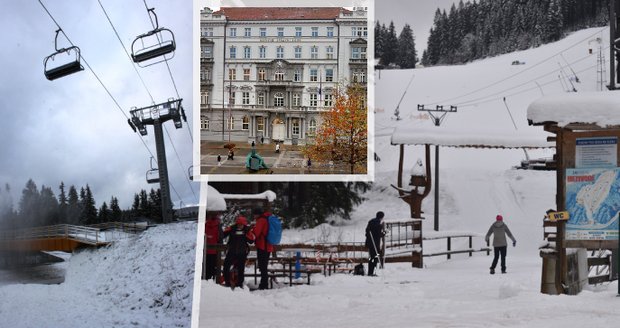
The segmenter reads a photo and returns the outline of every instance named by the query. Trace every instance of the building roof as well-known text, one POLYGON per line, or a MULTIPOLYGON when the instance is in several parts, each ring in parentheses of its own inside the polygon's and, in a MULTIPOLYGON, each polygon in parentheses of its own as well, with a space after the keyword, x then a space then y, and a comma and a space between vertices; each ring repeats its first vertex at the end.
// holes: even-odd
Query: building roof
POLYGON ((341 11, 347 13, 351 11, 338 7, 254 7, 223 7, 213 14, 225 15, 229 21, 248 21, 271 20, 332 20, 338 18, 341 11))

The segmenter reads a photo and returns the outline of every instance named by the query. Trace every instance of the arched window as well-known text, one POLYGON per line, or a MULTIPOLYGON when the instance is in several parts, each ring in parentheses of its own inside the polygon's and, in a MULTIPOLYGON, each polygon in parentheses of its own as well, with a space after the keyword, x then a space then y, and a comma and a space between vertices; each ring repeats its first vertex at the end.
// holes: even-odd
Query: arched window
POLYGON ((306 133, 310 136, 312 136, 316 135, 317 123, 315 119, 313 117, 308 123, 308 133, 306 133))
POLYGON ((249 130, 249 124, 250 120, 248 116, 244 116, 242 122, 242 129, 245 130, 249 130))

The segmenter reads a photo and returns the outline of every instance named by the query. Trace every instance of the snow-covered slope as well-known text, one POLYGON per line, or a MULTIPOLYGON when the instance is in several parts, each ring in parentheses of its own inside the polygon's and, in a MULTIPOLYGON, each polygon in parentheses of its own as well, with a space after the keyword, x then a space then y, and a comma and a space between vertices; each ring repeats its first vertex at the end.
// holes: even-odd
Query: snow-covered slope
POLYGON ((190 323, 194 268, 196 235, 196 223, 178 223, 152 227, 137 237, 120 240, 108 247, 95 250, 85 250, 73 255, 69 260, 64 283, 57 285, 40 285, 34 284, 0 286, 0 327, 189 327, 190 323))
MULTIPOLYGON (((414 269, 406 264, 388 264, 378 278, 341 275, 316 279, 316 285, 265 291, 230 290, 208 283, 202 285, 200 327, 238 327, 250 322, 256 327, 497 327, 558 327, 605 326, 619 321, 620 313, 612 309, 616 299, 617 282, 589 288, 576 297, 544 295, 540 293, 541 261, 538 248, 542 240, 542 218, 546 210, 555 207, 555 172, 527 171, 511 169, 526 157, 522 150, 440 148, 439 215, 441 231, 466 231, 485 234, 497 215, 501 213, 517 240, 517 246, 508 248, 508 274, 488 275, 491 258, 477 252, 471 259, 466 255, 455 255, 451 261, 443 257, 425 258, 425 269, 414 269)), ((406 70, 383 71, 376 77, 375 150, 381 159, 376 165, 375 182, 365 201, 353 212, 351 221, 337 220, 338 226, 325 225, 309 230, 284 231, 284 241, 363 241, 365 225, 377 210, 385 211, 387 219, 409 218, 409 208, 390 185, 397 183, 398 147, 390 145, 390 136, 395 127, 434 127, 422 112, 417 111, 417 104, 458 105, 458 112, 448 116, 439 129, 479 131, 487 135, 497 131, 515 133, 544 140, 547 135, 541 127, 528 127, 526 116, 527 106, 542 95, 561 94, 565 92, 557 76, 562 74, 574 77, 571 69, 577 73, 580 83, 573 82, 578 91, 593 91, 597 90, 596 67, 597 44, 589 42, 597 37, 608 38, 608 30, 599 28, 579 31, 558 42, 537 48, 478 61, 465 65, 406 70), (400 107, 400 122, 393 119, 394 109, 413 73, 415 78, 400 107), (515 59, 527 64, 511 65, 515 59), (558 62, 564 67, 561 74, 558 62)), ((423 203, 425 234, 433 230, 433 192, 423 203)), ((422 147, 406 146, 405 171, 406 176, 418 158, 424 157, 422 147)), ((424 242, 424 252, 445 250, 445 240, 424 242)), ((551 157, 554 149, 529 151, 529 157, 551 157)), ((453 248, 465 247, 463 242, 453 242, 453 248)), ((484 238, 477 238, 474 246, 481 246, 484 238)))

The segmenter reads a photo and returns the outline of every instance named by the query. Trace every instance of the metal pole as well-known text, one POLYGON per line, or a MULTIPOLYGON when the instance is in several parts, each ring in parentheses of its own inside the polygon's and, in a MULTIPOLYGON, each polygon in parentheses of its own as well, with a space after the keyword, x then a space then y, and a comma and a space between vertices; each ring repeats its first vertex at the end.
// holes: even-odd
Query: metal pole
POLYGON ((435 188, 434 211, 434 229, 435 231, 439 231, 439 214, 438 216, 439 208, 439 169, 438 171, 439 165, 439 145, 435 145, 435 188))
POLYGON ((612 0, 610 3, 609 13, 610 13, 609 19, 610 33, 610 77, 609 90, 615 90, 615 46, 616 24, 616 14, 615 10, 616 4, 616 0, 612 0))
POLYGON ((154 128, 158 164, 158 168, 160 184, 162 221, 167 224, 172 221, 171 212, 172 207, 171 202, 169 183, 165 148, 162 123, 158 118, 153 124, 154 128))

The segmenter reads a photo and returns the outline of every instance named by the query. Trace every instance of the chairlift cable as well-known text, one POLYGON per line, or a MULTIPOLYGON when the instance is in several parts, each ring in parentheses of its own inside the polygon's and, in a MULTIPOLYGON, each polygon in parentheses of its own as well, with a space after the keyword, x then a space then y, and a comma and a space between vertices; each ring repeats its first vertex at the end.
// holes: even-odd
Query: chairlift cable
MULTIPOLYGON (((82 55, 80 53, 80 58, 92 73, 119 110, 128 120, 130 120, 129 116, 125 112, 120 105, 116 99, 111 93, 100 78, 82 55)), ((43 3, 42 0, 37 0, 45 11, 65 37, 70 44, 74 46, 73 42, 70 39, 66 33, 47 8, 43 3)), ((144 139, 140 134, 139 136, 141 141, 144 146, 147 150, 151 156, 155 156, 144 139)), ((169 183, 171 188, 180 200, 181 198, 179 194, 174 187, 173 183, 169 183)))
MULTIPOLYGON (((131 56, 127 50, 115 27, 103 5, 100 0, 97 0, 102 10, 115 34, 128 58, 131 63, 143 86, 148 94, 150 98, 152 103, 155 103, 154 97, 148 88, 144 80, 136 67, 136 65, 131 58, 131 56)), ((182 169, 184 172, 184 167, 171 137, 166 126, 163 126, 164 130, 165 131, 174 150, 176 156, 182 169)), ((188 178, 187 180, 195 200, 197 201, 198 199, 191 183, 188 178)), ((177 95, 178 99, 181 99, 177 90, 177 95)), ((175 88, 176 91, 176 85, 175 88)))
POLYGON ((442 103, 446 103, 450 101, 468 96, 476 93, 503 82, 532 69, 552 59, 556 56, 583 43, 585 41, 589 40, 591 37, 600 33, 608 27, 603 27, 595 32, 594 34, 590 35, 583 39, 558 52, 535 64, 513 74, 482 87, 461 95, 450 98, 444 100, 431 103, 426 105, 434 105, 442 103))

